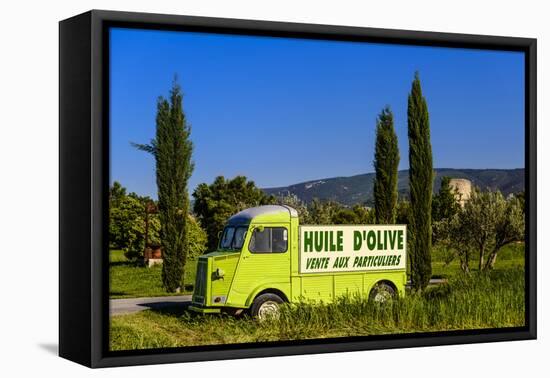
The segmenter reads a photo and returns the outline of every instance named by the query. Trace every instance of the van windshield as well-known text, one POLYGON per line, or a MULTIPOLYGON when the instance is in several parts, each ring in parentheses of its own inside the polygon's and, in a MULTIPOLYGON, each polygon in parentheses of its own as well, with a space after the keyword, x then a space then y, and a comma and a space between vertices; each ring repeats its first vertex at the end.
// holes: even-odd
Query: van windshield
POLYGON ((220 248, 223 250, 231 250, 240 251, 244 243, 245 238, 248 227, 238 226, 227 226, 224 230, 220 243, 220 248))

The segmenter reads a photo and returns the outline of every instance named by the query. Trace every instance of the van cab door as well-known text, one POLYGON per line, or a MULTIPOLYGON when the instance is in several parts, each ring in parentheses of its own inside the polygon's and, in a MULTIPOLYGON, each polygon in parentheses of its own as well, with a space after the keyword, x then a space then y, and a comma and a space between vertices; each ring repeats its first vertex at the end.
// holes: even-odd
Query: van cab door
POLYGON ((227 302, 228 306, 245 307, 247 299, 259 288, 275 288, 288 294, 290 287, 290 239, 290 223, 273 224, 251 226, 248 232, 228 298, 227 302))

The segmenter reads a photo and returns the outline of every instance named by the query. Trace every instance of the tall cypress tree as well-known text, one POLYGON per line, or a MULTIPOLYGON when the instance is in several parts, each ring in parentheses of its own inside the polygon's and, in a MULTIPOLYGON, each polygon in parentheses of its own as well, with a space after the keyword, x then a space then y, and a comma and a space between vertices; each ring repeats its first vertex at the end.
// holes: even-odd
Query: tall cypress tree
POLYGON ((416 73, 408 99, 408 127, 409 149, 409 160, 410 168, 409 172, 411 205, 411 216, 409 228, 409 243, 412 285, 417 290, 422 290, 428 285, 431 275, 431 252, 432 242, 431 213, 433 174, 433 167, 428 108, 426 101, 422 94, 421 85, 418 72, 416 73))
POLYGON ((374 183, 374 197, 376 221, 379 224, 395 224, 398 194, 397 188, 398 180, 398 166, 400 158, 399 153, 397 137, 394 127, 393 115, 389 107, 385 107, 377 118, 376 131, 375 156, 374 165, 376 175, 374 183))
POLYGON ((188 253, 187 216, 189 209, 188 182, 193 170, 194 166, 191 160, 193 145, 190 139, 190 129, 183 111, 181 89, 175 78, 168 100, 162 97, 157 101, 156 135, 149 145, 142 145, 134 144, 137 148, 153 154, 156 161, 156 177, 158 193, 158 208, 161 225, 160 236, 163 253, 163 264, 162 277, 163 285, 168 292, 177 292, 183 287, 184 279, 184 269, 188 253))

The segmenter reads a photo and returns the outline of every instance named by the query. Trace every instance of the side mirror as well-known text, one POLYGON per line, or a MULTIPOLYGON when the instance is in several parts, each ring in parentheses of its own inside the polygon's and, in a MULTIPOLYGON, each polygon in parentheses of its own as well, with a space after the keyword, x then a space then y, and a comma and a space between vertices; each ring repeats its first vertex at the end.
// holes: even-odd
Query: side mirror
POLYGON ((255 229, 256 229, 260 232, 263 232, 264 230, 264 226, 262 225, 258 225, 260 226, 256 226, 255 229))

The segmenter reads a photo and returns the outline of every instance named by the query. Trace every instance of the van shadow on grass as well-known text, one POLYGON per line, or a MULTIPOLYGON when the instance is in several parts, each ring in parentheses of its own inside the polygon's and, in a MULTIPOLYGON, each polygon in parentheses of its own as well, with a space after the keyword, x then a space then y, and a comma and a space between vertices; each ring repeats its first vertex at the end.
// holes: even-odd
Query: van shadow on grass
POLYGON ((175 317, 180 317, 184 315, 192 315, 196 314, 188 309, 192 302, 182 302, 176 303, 167 301, 159 302, 138 304, 142 307, 145 307, 155 313, 161 315, 175 317))
POLYGON ((155 302, 157 303, 141 304, 139 305, 146 307, 153 313, 158 315, 188 320, 203 319, 214 319, 218 318, 236 320, 249 320, 249 316, 246 316, 246 312, 235 314, 223 311, 221 313, 205 314, 198 313, 188 309, 192 302, 182 302, 178 303, 170 302, 155 302))

